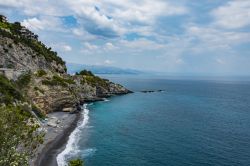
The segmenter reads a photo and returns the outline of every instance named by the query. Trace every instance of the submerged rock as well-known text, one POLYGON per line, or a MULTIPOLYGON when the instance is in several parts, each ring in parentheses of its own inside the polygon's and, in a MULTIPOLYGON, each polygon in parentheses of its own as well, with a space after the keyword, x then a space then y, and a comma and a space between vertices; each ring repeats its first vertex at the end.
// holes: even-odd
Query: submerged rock
POLYGON ((160 92, 164 92, 166 90, 144 90, 140 92, 145 93, 149 93, 160 92))

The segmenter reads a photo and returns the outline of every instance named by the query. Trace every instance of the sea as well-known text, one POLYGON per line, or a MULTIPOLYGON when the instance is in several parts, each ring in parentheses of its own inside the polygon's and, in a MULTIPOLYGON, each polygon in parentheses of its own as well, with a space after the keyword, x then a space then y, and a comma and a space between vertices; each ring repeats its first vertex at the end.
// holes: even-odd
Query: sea
POLYGON ((104 77, 121 84, 134 92, 134 93, 126 95, 112 97, 100 102, 91 103, 83 106, 83 119, 75 130, 70 136, 68 143, 65 150, 57 156, 58 166, 64 166, 71 159, 79 158, 84 160, 84 166, 184 166, 182 165, 198 166, 202 165, 209 166, 250 166, 250 79, 246 77, 165 77, 104 75, 104 77), (140 92, 147 90, 156 90, 156 92, 148 93, 140 92))

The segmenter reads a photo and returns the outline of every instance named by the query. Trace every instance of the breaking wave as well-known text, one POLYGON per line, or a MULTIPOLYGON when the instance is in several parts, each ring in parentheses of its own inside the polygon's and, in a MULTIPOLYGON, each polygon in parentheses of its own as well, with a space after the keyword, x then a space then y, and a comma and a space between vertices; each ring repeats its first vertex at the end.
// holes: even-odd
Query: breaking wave
MULTIPOLYGON (((70 134, 69 139, 67 143, 66 148, 59 154, 58 155, 56 159, 57 161, 58 166, 66 166, 68 165, 67 162, 73 156, 77 156, 80 152, 82 153, 79 149, 78 145, 80 137, 79 135, 81 134, 81 129, 85 128, 87 126, 89 118, 89 111, 86 104, 83 105, 83 110, 82 115, 83 113, 83 119, 73 132, 70 134)), ((85 149, 87 150, 83 151, 83 157, 84 157, 88 154, 92 154, 97 150, 95 149, 85 149)))

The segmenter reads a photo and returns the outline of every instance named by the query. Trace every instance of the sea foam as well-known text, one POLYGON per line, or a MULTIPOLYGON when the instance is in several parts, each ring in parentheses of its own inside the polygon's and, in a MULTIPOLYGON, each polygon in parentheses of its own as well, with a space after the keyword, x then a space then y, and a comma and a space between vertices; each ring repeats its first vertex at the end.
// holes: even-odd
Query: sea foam
POLYGON ((68 165, 67 162, 72 156, 76 156, 80 151, 78 146, 79 140, 79 134, 81 133, 81 129, 85 128, 88 123, 89 117, 89 111, 86 104, 83 105, 83 110, 82 115, 83 113, 83 119, 73 132, 70 134, 69 139, 67 143, 66 148, 56 157, 58 166, 66 166, 68 165))
POLYGON ((106 98, 105 97, 103 101, 106 102, 108 102, 111 101, 106 98))

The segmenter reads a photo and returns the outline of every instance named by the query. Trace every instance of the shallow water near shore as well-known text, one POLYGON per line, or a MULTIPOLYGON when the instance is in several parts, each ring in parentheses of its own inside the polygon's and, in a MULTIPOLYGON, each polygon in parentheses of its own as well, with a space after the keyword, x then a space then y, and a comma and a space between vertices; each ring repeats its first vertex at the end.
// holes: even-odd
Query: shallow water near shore
POLYGON ((93 103, 87 106, 88 112, 84 126, 79 125, 77 135, 73 140, 77 144, 68 147, 63 155, 67 158, 83 158, 85 166, 139 166, 192 165, 249 165, 250 161, 250 81, 226 79, 220 80, 197 80, 191 79, 187 80, 175 79, 155 79, 132 77, 128 78, 124 77, 108 77, 108 78, 125 86, 134 91, 135 93, 117 97, 113 97, 106 101, 93 103), (158 89, 166 90, 162 92, 146 93, 141 93, 142 90, 160 90, 158 89))

